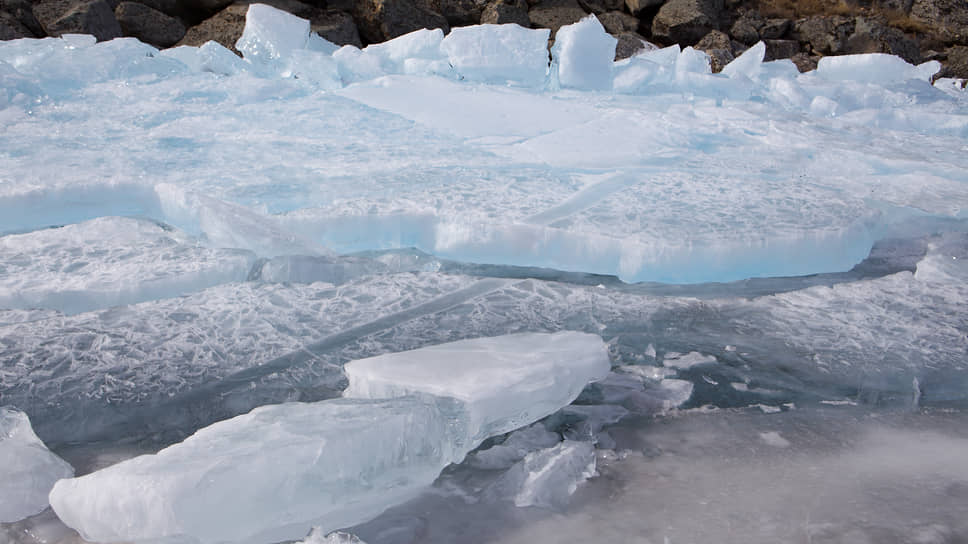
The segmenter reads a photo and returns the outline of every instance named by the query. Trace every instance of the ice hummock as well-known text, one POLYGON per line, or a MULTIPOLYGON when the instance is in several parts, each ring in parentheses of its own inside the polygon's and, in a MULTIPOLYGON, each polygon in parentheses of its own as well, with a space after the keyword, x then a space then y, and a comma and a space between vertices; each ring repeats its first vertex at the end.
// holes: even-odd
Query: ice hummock
POLYGON ((0 522, 13 522, 42 511, 48 506, 48 494, 56 481, 73 476, 74 470, 69 464, 48 450, 42 441, 34 434, 27 415, 12 407, 0 405, 0 522))
MULTIPOLYGON (((141 456, 75 479, 60 481, 50 494, 51 505, 63 521, 91 541, 180 539, 198 543, 244 542, 253 544, 303 536, 312 525, 331 530, 359 523, 412 496, 431 483, 446 465, 459 461, 484 439, 531 423, 572 402, 588 382, 603 377, 610 366, 601 337, 582 333, 516 335, 463 341, 348 363, 351 385, 346 398, 310 403, 294 403, 261 407, 243 415, 205 427, 187 439, 152 455, 141 456)), ((549 459, 525 463, 558 463, 573 456, 555 451, 549 459)), ((522 485, 522 494, 537 485, 529 478, 522 485)))
POLYGON ((350 381, 344 396, 359 398, 385 398, 420 393, 456 398, 467 405, 474 440, 480 441, 489 436, 506 433, 550 414, 575 399, 587 383, 603 378, 611 367, 599 335, 567 331, 551 334, 525 333, 493 338, 477 338, 433 346, 406 352, 388 354, 350 362, 343 367, 350 381))

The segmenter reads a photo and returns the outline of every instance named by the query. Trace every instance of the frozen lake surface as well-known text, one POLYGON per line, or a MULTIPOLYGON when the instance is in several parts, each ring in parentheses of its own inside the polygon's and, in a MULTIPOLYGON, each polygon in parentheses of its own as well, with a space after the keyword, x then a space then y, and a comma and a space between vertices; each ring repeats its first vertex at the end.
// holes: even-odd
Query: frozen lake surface
POLYGON ((790 61, 764 62, 759 45, 714 76, 703 53, 671 47, 612 63, 604 30, 588 19, 560 34, 549 65, 545 31, 495 25, 414 33, 368 49, 338 48, 309 33, 308 23, 269 8, 254 7, 237 56, 215 44, 161 51, 127 38, 99 44, 85 36, 0 42, 0 402, 0 544, 77 544, 90 541, 171 544, 248 542, 501 543, 580 541, 957 543, 968 540, 968 283, 968 93, 954 80, 931 81, 937 63, 912 66, 885 54, 825 59, 816 71, 800 75, 790 61))

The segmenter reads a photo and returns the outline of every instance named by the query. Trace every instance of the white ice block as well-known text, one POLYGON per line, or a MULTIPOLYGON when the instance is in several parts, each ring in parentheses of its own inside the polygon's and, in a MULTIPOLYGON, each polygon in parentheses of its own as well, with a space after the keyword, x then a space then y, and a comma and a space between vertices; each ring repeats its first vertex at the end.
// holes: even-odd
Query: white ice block
POLYGON ((471 436, 478 441, 492 435, 506 433, 550 414, 571 402, 589 382, 603 378, 611 368, 602 338, 596 335, 576 332, 560 332, 552 334, 530 333, 466 340, 399 353, 393 353, 350 362, 343 367, 350 381, 344 396, 362 398, 386 398, 418 393, 455 398, 467 404, 472 428, 471 436))
POLYGON ((594 15, 590 15, 575 23, 561 27, 556 34, 555 43, 551 51, 553 58, 557 61, 559 83, 564 87, 586 90, 608 90, 612 88, 612 66, 618 40, 607 33, 602 25, 594 15))
POLYGON ((475 26, 453 28, 441 43, 441 48, 462 78, 469 81, 501 84, 510 83, 525 86, 539 86, 545 81, 548 65, 547 42, 551 32, 547 29, 527 29, 515 24, 496 25, 489 24, 475 26))
POLYGON ((48 504, 47 496, 55 481, 73 476, 73 468, 59 457, 49 451, 43 443, 34 433, 27 415, 11 407, 0 407, 0 522, 14 522, 44 510, 48 504))

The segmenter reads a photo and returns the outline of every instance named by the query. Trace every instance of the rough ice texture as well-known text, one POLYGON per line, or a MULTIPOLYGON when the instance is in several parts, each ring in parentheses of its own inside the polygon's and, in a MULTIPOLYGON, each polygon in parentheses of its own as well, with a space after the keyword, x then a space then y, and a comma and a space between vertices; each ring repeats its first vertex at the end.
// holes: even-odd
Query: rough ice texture
POLYGON ((48 494, 57 480, 72 477, 74 472, 71 466, 48 450, 40 439, 33 433, 27 414, 11 407, 0 406, 0 522, 13 522, 44 510, 48 504, 48 494))
POLYGON ((574 400, 587 384, 606 375, 610 367, 604 344, 599 336, 575 331, 551 334, 528 333, 492 338, 480 338, 433 346, 417 350, 383 355, 351 362, 343 367, 350 381, 344 396, 360 398, 384 398, 419 393, 455 398, 467 405, 472 429, 471 435, 477 442, 493 435, 505 433, 548 415, 574 400))
POLYGON ((246 60, 264 64, 287 59, 294 51, 305 48, 310 34, 310 22, 286 12, 264 4, 254 3, 249 5, 246 14, 246 23, 242 34, 235 44, 246 60))
POLYGON ((462 78, 469 81, 501 84, 510 83, 525 86, 540 86, 545 82, 548 66, 547 42, 551 31, 547 29, 526 29, 516 24, 486 25, 453 28, 441 43, 441 49, 462 78))
POLYGON ((528 453, 523 460, 514 465, 495 485, 499 489, 501 494, 512 497, 514 504, 519 507, 563 508, 580 484, 589 478, 596 475, 596 462, 594 446, 589 442, 566 440, 552 447, 528 453))
POLYGON ((407 397, 385 400, 337 399, 315 403, 294 403, 260 407, 247 414, 203 428, 184 441, 154 454, 137 457, 84 476, 57 482, 49 497, 57 516, 88 540, 103 542, 161 540, 209 543, 242 542, 256 544, 303 537, 313 525, 333 529, 357 524, 410 497, 429 484, 446 465, 464 456, 466 422, 460 404, 437 399, 407 397))
POLYGON ((175 296, 228 282, 245 280, 256 257, 249 252, 233 249, 212 249, 203 247, 183 233, 149 221, 112 217, 105 217, 78 224, 15 235, 0 237, 0 308, 17 309, 53 309, 69 314, 175 296))
POLYGON ((556 33, 554 46, 551 51, 553 59, 557 62, 558 80, 562 87, 586 90, 608 90, 612 88, 612 66, 615 55, 615 50, 618 40, 607 33, 602 25, 594 15, 590 15, 571 25, 562 26, 556 33))

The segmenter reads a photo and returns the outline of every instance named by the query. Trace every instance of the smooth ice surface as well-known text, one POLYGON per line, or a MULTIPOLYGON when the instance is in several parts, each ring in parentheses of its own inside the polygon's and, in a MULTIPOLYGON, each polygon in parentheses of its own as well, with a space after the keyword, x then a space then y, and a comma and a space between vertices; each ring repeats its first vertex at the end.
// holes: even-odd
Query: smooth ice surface
POLYGON ((48 450, 40 439, 33 433, 27 414, 8 406, 0 406, 0 522, 13 522, 42 511, 48 506, 48 494, 57 480, 73 476, 74 472, 71 466, 48 450))
POLYGON ((550 29, 527 29, 515 24, 494 25, 493 24, 453 28, 440 45, 448 60, 462 78, 469 81, 499 84, 509 83, 525 86, 538 86, 544 83, 548 69, 547 42, 550 36, 550 29))
POLYGON ((246 23, 242 34, 235 45, 247 60, 259 63, 266 64, 287 58, 296 50, 305 48, 311 31, 309 21, 264 4, 249 4, 246 14, 246 23))
POLYGON ((67 313, 74 313, 176 296, 223 283, 245 280, 256 258, 250 252, 234 249, 213 249, 203 247, 182 232, 148 221, 115 217, 104 217, 82 223, 56 228, 0 237, 0 308, 52 309, 67 313))
POLYGON ((49 497, 57 516, 88 540, 107 542, 167 539, 171 542, 270 542, 301 537, 314 525, 331 530, 361 522, 410 497, 433 480, 444 466, 463 457, 466 424, 459 404, 425 398, 409 397, 384 400, 337 399, 315 403, 294 403, 260 407, 247 414, 200 429, 193 436, 154 455, 141 456, 84 476, 57 482, 49 497))
POLYGON ((608 90, 612 88, 612 65, 618 40, 607 33, 595 15, 590 15, 575 23, 563 26, 556 33, 554 45, 551 50, 553 59, 557 62, 558 80, 562 87, 586 90, 608 90))
POLYGON ((885 84, 913 80, 929 81, 942 68, 939 61, 929 61, 916 66, 910 64, 897 56, 879 53, 872 54, 858 55, 831 56, 822 58, 818 64, 817 75, 826 79, 853 81, 885 84))
POLYGON ((351 362, 343 367, 350 381, 344 395, 353 398, 384 398, 419 393, 455 398, 467 405, 472 429, 470 434, 477 442, 492 435, 505 433, 546 416, 574 400, 588 383, 604 377, 610 367, 606 349, 600 337, 587 333, 561 332, 553 334, 524 334, 466 340, 399 353, 388 354, 351 362))

